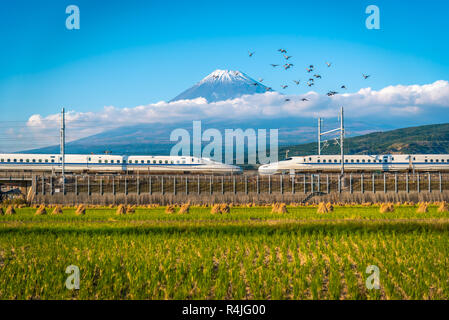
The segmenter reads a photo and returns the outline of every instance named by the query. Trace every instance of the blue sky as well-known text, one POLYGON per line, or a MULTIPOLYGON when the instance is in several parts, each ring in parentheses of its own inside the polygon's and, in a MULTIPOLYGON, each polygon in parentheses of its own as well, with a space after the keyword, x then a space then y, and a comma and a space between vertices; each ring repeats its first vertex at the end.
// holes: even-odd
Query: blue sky
MULTIPOLYGON (((352 92, 368 85, 375 89, 398 84, 422 84, 448 78, 449 70, 447 32, 449 28, 447 1, 281 1, 104 1, 98 0, 78 1, 1 1, 0 8, 0 36, 2 43, 0 54, 0 105, 3 120, 24 120, 34 113, 49 114, 57 112, 63 105, 78 111, 96 111, 107 105, 129 107, 170 99, 217 68, 238 69, 255 78, 261 77, 275 89, 280 90, 280 84, 306 78, 304 68, 311 63, 321 68, 326 76, 315 90, 324 92, 334 87, 336 83, 345 83, 352 92), (65 7, 70 4, 79 5, 81 15, 81 29, 68 31, 65 27, 65 7), (365 28, 365 7, 374 3, 380 8, 381 30, 369 30, 365 28), (288 49, 295 67, 287 71, 273 70, 268 63, 283 62, 276 50, 282 47, 288 49), (324 61, 331 61, 335 64, 332 72, 324 69, 324 61), (369 82, 362 79, 361 72, 373 75, 369 82), (257 51, 253 58, 247 57, 247 50, 257 51)), ((287 93, 306 92, 305 88, 291 88, 287 93)))
MULTIPOLYGON (((256 79, 265 78, 263 83, 287 94, 303 94, 310 90, 304 86, 294 87, 293 80, 301 79, 305 83, 310 75, 305 72, 305 67, 312 63, 324 78, 312 89, 321 94, 337 89, 344 83, 352 93, 367 87, 377 90, 393 85, 423 85, 449 79, 448 43, 449 18, 449 2, 444 0, 332 1, 263 1, 228 0, 224 1, 143 1, 139 0, 119 1, 85 0, 57 1, 5 0, 0 2, 0 123, 18 121, 16 126, 24 125, 32 114, 46 116, 58 113, 62 106, 77 112, 101 112, 105 106, 128 108, 169 100, 216 69, 240 70, 256 79), (380 8, 381 30, 368 30, 365 26, 365 8, 372 3, 380 8), (67 30, 65 9, 70 3, 80 7, 81 30, 67 30), (270 63, 285 63, 278 52, 278 48, 286 48, 295 66, 288 71, 271 68, 270 63), (330 69, 325 66, 325 60, 334 63, 330 69), (371 78, 364 80, 361 73, 371 74, 371 78), (256 51, 253 57, 248 57, 247 50, 256 51), (289 88, 282 90, 280 84, 290 84, 289 88)), ((449 121, 441 110, 434 122, 449 121)))

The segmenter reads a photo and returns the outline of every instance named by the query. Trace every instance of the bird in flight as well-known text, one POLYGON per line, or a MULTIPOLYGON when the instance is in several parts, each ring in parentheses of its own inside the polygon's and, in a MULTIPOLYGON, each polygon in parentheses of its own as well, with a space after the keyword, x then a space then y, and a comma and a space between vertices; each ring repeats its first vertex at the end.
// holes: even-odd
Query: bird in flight
POLYGON ((287 85, 281 85, 282 88, 285 89, 289 86, 287 85))
POLYGON ((326 62, 326 64, 329 68, 330 67, 332 63, 328 62, 326 62))
POLYGON ((328 96, 332 96, 338 93, 338 92, 333 91, 329 91, 327 94, 328 96))
POLYGON ((309 82, 314 82, 314 79, 313 78, 309 78, 309 82))
POLYGON ((293 64, 289 63, 287 64, 285 64, 284 67, 285 70, 289 69, 292 65, 293 67, 293 64))
POLYGON ((301 101, 310 101, 308 99, 304 98, 302 98, 301 101))
POLYGON ((270 87, 266 87, 266 89, 264 90, 268 91, 272 91, 272 88, 270 87))
POLYGON ((257 86, 260 85, 256 82, 251 85, 257 86))
POLYGON ((285 55, 283 55, 286 60, 290 59, 292 56, 290 56, 283 54, 285 55))
POLYGON ((276 67, 280 65, 277 64, 271 64, 272 67, 276 67))
POLYGON ((284 49, 278 49, 279 52, 283 53, 287 53, 288 52, 284 49))
POLYGON ((319 77, 321 80, 321 75, 317 74, 314 74, 314 77, 318 79, 319 77))
POLYGON ((297 85, 299 85, 300 81, 301 80, 293 80, 293 82, 297 85))
POLYGON ((366 79, 370 77, 370 75, 368 75, 362 74, 363 78, 366 79))
POLYGON ((291 100, 288 98, 285 99, 286 103, 287 102, 291 100))
POLYGON ((248 51, 249 58, 250 57, 252 57, 255 52, 256 51, 252 52, 248 51))
POLYGON ((309 72, 309 73, 313 71, 313 68, 306 68, 307 72, 309 72))
POLYGON ((341 86, 342 89, 346 89, 346 86, 344 85, 341 86))
POLYGON ((314 85, 314 82, 309 82, 306 84, 310 87, 314 85))

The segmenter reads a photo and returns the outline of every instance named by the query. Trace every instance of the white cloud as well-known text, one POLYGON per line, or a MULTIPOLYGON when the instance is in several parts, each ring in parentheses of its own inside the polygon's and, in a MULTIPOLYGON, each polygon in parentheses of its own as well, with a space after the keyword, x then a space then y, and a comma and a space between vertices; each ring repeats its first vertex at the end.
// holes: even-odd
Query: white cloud
MULTIPOLYGON (((434 108, 449 108, 449 81, 440 80, 433 83, 424 85, 403 85, 389 86, 377 91, 370 88, 364 88, 354 93, 344 93, 329 97, 312 91, 299 95, 285 95, 275 92, 245 96, 231 100, 208 103, 205 99, 183 100, 169 103, 163 101, 152 104, 138 106, 130 108, 119 108, 112 106, 107 106, 98 112, 83 112, 69 111, 66 116, 67 124, 70 134, 69 140, 73 140, 117 127, 143 123, 174 123, 182 121, 199 120, 266 119, 281 118, 333 117, 337 115, 340 106, 344 106, 346 116, 355 119, 366 119, 387 118, 391 116, 415 117, 421 113, 430 111, 434 108), (310 101, 301 101, 305 97, 310 101), (291 101, 284 101, 287 97, 291 101)), ((60 115, 56 114, 45 116, 35 114, 30 117, 27 123, 27 127, 33 135, 49 136, 43 132, 49 132, 53 135, 59 127, 60 115)))

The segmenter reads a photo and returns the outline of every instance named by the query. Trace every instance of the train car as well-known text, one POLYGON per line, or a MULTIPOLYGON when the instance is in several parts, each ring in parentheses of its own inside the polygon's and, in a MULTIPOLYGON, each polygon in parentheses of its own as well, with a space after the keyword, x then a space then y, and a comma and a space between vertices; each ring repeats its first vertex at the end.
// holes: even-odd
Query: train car
MULTIPOLYGON (((126 172, 155 173, 169 172, 170 173, 206 173, 237 174, 242 172, 241 168, 237 166, 225 164, 206 158, 189 157, 179 156, 142 156, 102 155, 87 155, 67 154, 65 157, 64 168, 67 173, 77 173, 81 172, 90 173, 122 173, 126 172)), ((62 156, 58 154, 0 154, 0 171, 23 171, 30 172, 34 171, 43 172, 47 171, 54 172, 62 171, 62 156)))
MULTIPOLYGON (((354 171, 358 172, 375 171, 391 171, 395 172, 402 171, 445 171, 449 170, 449 154, 424 154, 394 155, 389 154, 385 155, 344 155, 344 167, 345 171, 354 171)), ((276 174, 289 172, 291 174, 298 172, 339 172, 341 169, 341 155, 311 155, 307 156, 291 157, 281 161, 269 164, 261 165, 258 170, 260 174, 276 174)))

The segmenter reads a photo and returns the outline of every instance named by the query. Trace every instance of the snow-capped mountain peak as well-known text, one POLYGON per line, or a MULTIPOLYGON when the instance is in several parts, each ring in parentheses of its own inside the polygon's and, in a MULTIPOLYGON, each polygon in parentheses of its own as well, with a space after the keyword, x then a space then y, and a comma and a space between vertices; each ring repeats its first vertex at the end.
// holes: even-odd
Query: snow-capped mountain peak
POLYGON ((223 82, 242 81, 249 81, 252 83, 257 81, 253 80, 249 77, 243 73, 239 71, 227 70, 223 70, 217 69, 202 80, 198 83, 201 83, 213 81, 223 82))
POLYGON ((224 100, 233 99, 248 94, 265 93, 269 89, 261 83, 253 79, 241 71, 227 70, 221 70, 217 69, 192 87, 183 92, 170 101, 194 99, 201 97, 205 98, 209 102, 214 102, 224 100))

